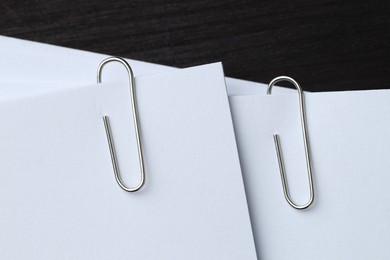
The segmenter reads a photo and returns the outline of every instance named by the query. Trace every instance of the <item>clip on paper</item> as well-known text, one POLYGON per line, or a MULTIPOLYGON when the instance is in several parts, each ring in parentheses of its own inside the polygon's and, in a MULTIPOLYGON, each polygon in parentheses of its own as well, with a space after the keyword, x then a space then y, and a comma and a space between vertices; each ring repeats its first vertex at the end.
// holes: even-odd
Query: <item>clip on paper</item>
POLYGON ((287 183, 282 155, 278 133, 273 135, 274 139, 275 147, 277 155, 279 167, 282 183, 283 188, 284 196, 288 203, 294 208, 300 210, 308 208, 313 202, 314 198, 314 190, 312 170, 311 163, 309 145, 307 134, 306 121, 305 113, 303 92, 299 84, 293 79, 289 77, 285 76, 281 76, 272 80, 269 84, 267 90, 267 94, 272 94, 272 87, 277 83, 283 81, 287 81, 292 83, 298 91, 299 98, 300 114, 304 145, 305 151, 306 163, 307 167, 310 190, 310 197, 307 203, 302 205, 298 205, 292 201, 289 192, 287 183))
POLYGON ((109 147, 115 178, 119 186, 124 190, 128 192, 135 192, 142 188, 145 182, 145 173, 143 156, 142 147, 141 143, 140 138, 137 107, 135 96, 134 79, 134 75, 132 70, 129 64, 123 59, 119 57, 109 57, 101 62, 98 68, 97 75, 97 82, 101 84, 101 73, 103 68, 107 63, 112 62, 120 62, 126 69, 128 73, 129 77, 130 96, 132 109, 132 113, 135 131, 135 134, 137 145, 139 161, 140 166, 141 178, 140 182, 137 186, 130 188, 123 184, 121 179, 115 151, 114 144, 112 136, 109 122, 109 118, 107 115, 103 116, 103 120, 104 124, 109 147))

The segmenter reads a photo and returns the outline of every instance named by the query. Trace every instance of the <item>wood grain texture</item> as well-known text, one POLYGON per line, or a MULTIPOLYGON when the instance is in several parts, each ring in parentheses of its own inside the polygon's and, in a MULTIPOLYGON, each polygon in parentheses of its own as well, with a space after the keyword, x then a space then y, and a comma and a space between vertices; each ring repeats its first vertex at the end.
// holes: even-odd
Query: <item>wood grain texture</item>
POLYGON ((176 0, 160 1, 154 0, 120 1, 84 0, 74 1, 56 0, 46 1, 42 0, 28 1, 2 0, 0 4, 1 11, 0 22, 0 34, 42 42, 180 67, 184 67, 217 61, 223 61, 226 75, 261 82, 269 82, 274 76, 289 75, 299 81, 305 90, 318 91, 390 88, 390 1, 386 0, 360 1, 338 1, 328 0, 306 1, 269 0, 265 1, 233 0, 205 0, 190 1, 176 0))

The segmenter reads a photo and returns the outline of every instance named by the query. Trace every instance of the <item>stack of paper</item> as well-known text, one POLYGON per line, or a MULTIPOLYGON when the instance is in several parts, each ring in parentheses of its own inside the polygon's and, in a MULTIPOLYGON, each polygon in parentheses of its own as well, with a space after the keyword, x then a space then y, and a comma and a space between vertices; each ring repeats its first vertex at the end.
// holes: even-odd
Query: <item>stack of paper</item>
POLYGON ((390 240, 390 192, 388 188, 390 181, 390 162, 387 158, 386 150, 390 145, 390 123, 387 118, 390 112, 390 108, 387 104, 390 99, 390 92, 385 90, 379 91, 366 91, 319 93, 306 93, 307 120, 315 188, 315 200, 312 206, 304 211, 298 211, 289 206, 284 199, 273 137, 275 133, 279 134, 290 192, 293 199, 298 203, 302 204, 309 200, 309 189, 297 95, 246 96, 230 97, 230 103, 234 121, 242 168, 259 258, 264 259, 388 259, 390 255, 388 244, 390 240))
POLYGON ((314 179, 315 201, 307 210, 294 210, 284 199, 273 135, 279 134, 290 194, 299 205, 308 200, 309 190, 297 91, 292 89, 276 88, 271 95, 266 95, 266 85, 224 77, 222 65, 218 63, 184 69, 175 68, 127 59, 135 73, 136 98, 138 103, 141 139, 143 144, 146 174, 146 185, 136 193, 125 193, 115 182, 102 116, 109 115, 122 178, 130 187, 139 183, 140 173, 130 102, 128 76, 120 63, 105 66, 102 84, 95 84, 97 65, 108 56, 4 37, 0 37, 1 126, 0 175, 0 253, 7 259, 86 259, 257 259, 389 259, 390 253, 387 245, 390 240, 390 193, 387 188, 390 179, 386 148, 390 146, 390 126, 387 122, 389 91, 334 92, 330 93, 304 93, 307 124, 314 179))
MULTIPOLYGON (((40 67, 38 63, 30 69, 36 70, 37 74, 26 72, 28 84, 4 81, 2 87, 5 94, 1 105, 0 200, 1 209, 0 222, 0 251, 3 259, 222 259, 256 259, 256 254, 228 101, 222 67, 220 63, 179 70, 173 70, 150 76, 137 77, 135 81, 141 137, 143 146, 146 177, 146 184, 140 191, 133 193, 124 192, 117 184, 115 180, 102 117, 109 116, 119 165, 123 181, 131 187, 139 183, 140 175, 130 102, 128 77, 124 68, 111 65, 104 69, 103 81, 108 83, 83 86, 73 82, 57 81, 63 84, 41 83, 37 76, 40 67), (115 68, 125 80, 117 83, 110 80, 110 71, 115 68)), ((46 78, 60 72, 53 65, 46 78)), ((96 80, 96 74, 84 83, 96 80)), ((98 62, 91 69, 96 72, 98 62)), ((64 74, 72 75, 65 69, 64 74)))

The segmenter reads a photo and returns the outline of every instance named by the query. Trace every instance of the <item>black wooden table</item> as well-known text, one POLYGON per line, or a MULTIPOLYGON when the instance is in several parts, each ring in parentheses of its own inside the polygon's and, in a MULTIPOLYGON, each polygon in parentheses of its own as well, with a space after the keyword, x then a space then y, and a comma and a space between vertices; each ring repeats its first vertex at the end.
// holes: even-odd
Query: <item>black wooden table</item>
POLYGON ((275 76, 288 75, 299 81, 305 90, 318 91, 390 88, 390 0, 340 1, 326 0, 308 1, 269 0, 265 1, 233 0, 203 0, 191 1, 179 0, 159 1, 155 0, 119 1, 85 0, 74 1, 66 0, 41 0, 29 1, 1 0, 0 5, 0 34, 15 37, 58 45, 131 58, 179 67, 184 67, 219 61, 223 62, 226 75, 233 77, 266 83, 275 76))

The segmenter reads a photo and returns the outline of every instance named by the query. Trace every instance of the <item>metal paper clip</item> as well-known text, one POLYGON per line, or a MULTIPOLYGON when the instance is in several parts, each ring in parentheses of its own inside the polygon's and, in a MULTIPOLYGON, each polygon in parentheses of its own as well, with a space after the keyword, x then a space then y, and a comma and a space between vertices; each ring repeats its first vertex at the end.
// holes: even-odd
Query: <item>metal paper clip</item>
POLYGON ((267 90, 267 94, 272 94, 272 87, 277 83, 283 81, 287 81, 292 83, 298 91, 299 98, 300 114, 304 145, 307 169, 310 189, 310 197, 308 202, 303 205, 298 205, 293 202, 290 196, 286 178, 279 138, 278 134, 273 135, 274 139, 275 147, 277 155, 282 184, 285 198, 290 205, 294 208, 299 210, 308 208, 313 202, 314 198, 314 189, 311 163, 309 145, 307 134, 306 121, 305 113, 303 92, 299 84, 293 79, 289 77, 285 76, 281 76, 272 80, 269 84, 267 90))
POLYGON ((97 82, 101 84, 101 73, 103 68, 107 63, 115 61, 121 63, 125 67, 127 71, 129 76, 130 96, 132 109, 132 113, 135 131, 138 153, 141 174, 141 178, 140 183, 136 186, 131 188, 127 187, 123 183, 121 179, 118 165, 112 136, 108 116, 103 116, 103 120, 104 124, 109 147, 115 178, 119 186, 124 190, 128 192, 135 192, 139 190, 144 185, 145 181, 145 173, 143 155, 139 132, 138 115, 136 101, 135 97, 134 78, 133 72, 130 66, 124 59, 117 57, 109 57, 101 62, 98 68, 97 75, 97 82))

